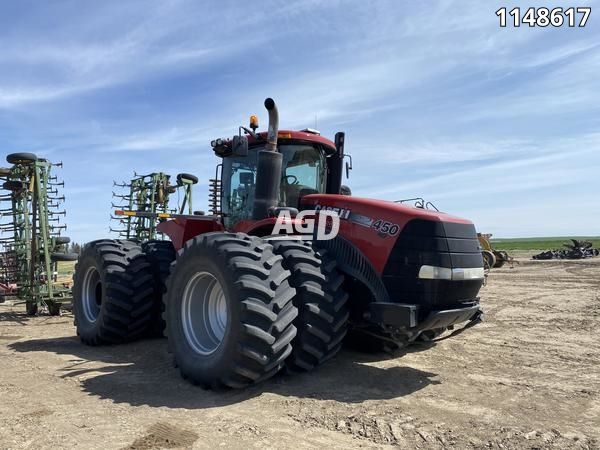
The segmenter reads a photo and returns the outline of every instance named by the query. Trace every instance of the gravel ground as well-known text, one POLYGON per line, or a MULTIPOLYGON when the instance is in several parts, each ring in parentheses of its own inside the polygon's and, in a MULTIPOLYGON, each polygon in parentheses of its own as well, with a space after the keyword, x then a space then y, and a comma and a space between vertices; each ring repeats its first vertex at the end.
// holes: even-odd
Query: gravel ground
POLYGON ((81 448, 90 449, 211 448, 221 446, 235 448, 398 447, 415 448, 600 448, 600 260, 534 262, 523 260, 518 266, 494 270, 481 294, 487 321, 461 334, 432 344, 413 345, 403 354, 391 356, 364 354, 345 349, 338 357, 313 373, 294 376, 281 376, 245 391, 209 392, 184 382, 170 363, 164 339, 149 340, 121 346, 90 348, 77 341, 71 315, 26 317, 22 306, 0 305, 0 448, 81 448))

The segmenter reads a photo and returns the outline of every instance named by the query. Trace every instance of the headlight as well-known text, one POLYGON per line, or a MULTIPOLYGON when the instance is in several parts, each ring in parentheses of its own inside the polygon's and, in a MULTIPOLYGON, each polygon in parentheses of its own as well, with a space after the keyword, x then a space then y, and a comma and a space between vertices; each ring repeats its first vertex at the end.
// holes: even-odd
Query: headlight
POLYGON ((423 265, 419 271, 419 278, 424 279, 433 279, 452 280, 452 269, 448 268, 439 267, 426 265, 423 265))
POLYGON ((482 279, 484 278, 484 270, 482 267, 478 268, 448 268, 425 265, 422 265, 419 271, 418 278, 423 279, 452 280, 456 281, 482 279))

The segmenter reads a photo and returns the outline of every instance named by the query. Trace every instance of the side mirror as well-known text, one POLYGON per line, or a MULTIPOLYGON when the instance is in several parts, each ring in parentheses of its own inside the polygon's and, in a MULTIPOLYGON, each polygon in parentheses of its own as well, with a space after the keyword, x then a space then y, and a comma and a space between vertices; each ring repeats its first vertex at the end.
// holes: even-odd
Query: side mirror
POLYGON ((352 159, 351 155, 343 155, 350 160, 346 162, 345 167, 346 173, 346 177, 348 180, 350 172, 352 169, 352 159))
POLYGON ((234 156, 248 156, 248 140, 246 136, 242 136, 238 135, 233 137, 232 142, 232 152, 234 156))

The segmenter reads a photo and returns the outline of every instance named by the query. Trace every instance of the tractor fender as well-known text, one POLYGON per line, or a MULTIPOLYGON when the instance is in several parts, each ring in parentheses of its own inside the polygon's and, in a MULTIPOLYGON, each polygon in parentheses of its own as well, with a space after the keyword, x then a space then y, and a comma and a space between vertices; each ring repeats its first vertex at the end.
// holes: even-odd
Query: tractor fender
POLYGON ((389 301, 389 294, 381 278, 371 263, 357 247, 348 240, 339 235, 335 238, 330 240, 317 240, 313 241, 313 245, 318 248, 321 248, 333 255, 338 265, 338 270, 351 277, 356 279, 366 286, 372 295, 375 301, 381 302, 385 302, 389 301))
POLYGON ((176 251, 181 249, 187 241, 198 235, 218 231, 223 231, 224 228, 220 221, 214 216, 193 216, 195 217, 173 219, 164 221, 158 224, 157 230, 170 238, 176 251))

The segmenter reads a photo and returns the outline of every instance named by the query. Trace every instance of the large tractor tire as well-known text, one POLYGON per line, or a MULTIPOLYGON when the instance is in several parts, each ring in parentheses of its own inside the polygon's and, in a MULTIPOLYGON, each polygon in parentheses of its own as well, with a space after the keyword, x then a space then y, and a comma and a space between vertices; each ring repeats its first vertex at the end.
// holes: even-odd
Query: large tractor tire
POLYGON ((293 301, 298 310, 298 316, 295 321, 297 334, 292 343, 293 351, 286 361, 286 367, 290 372, 308 371, 334 357, 340 351, 346 333, 349 314, 346 305, 348 297, 342 286, 344 279, 342 274, 338 272, 336 261, 328 256, 325 250, 315 250, 310 242, 273 240, 272 243, 275 253, 284 257, 283 266, 291 272, 290 285, 297 290, 293 301))
POLYGON ((138 243, 130 241, 105 239, 91 242, 84 246, 75 269, 73 290, 73 312, 78 334, 83 342, 88 345, 117 344, 134 340, 143 336, 146 332, 151 321, 152 304, 154 289, 153 277, 150 264, 138 243))
POLYGON ((170 268, 172 263, 176 257, 176 252, 171 241, 152 240, 142 244, 142 249, 151 265, 154 279, 154 295, 152 313, 152 323, 149 331, 152 336, 163 336, 165 327, 165 323, 163 318, 164 306, 163 296, 166 291, 166 281, 170 273, 170 268))
POLYGON ((178 253, 167 282, 165 318, 169 349, 183 377, 206 388, 242 388, 269 378, 280 370, 292 350, 291 342, 297 333, 293 323, 298 313, 292 301, 296 291, 288 283, 290 273, 282 267, 282 257, 274 254, 271 245, 259 238, 241 234, 215 232, 198 236, 188 241, 178 253))

